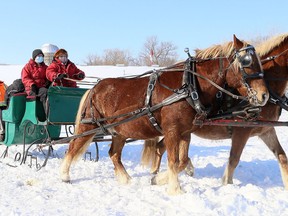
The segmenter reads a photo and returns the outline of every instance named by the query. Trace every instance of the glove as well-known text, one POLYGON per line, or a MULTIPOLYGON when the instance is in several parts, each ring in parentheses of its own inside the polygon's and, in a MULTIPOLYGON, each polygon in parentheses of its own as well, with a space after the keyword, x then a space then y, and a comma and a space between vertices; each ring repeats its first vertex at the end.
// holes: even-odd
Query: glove
POLYGON ((51 82, 48 80, 46 80, 45 85, 46 88, 49 88, 52 82, 51 82))
POLYGON ((64 78, 67 78, 68 77, 67 74, 63 74, 65 73, 62 74, 58 74, 58 75, 55 80, 59 81, 64 78))
POLYGON ((82 80, 83 79, 85 78, 85 74, 83 73, 78 73, 77 76, 77 78, 82 80))
POLYGON ((34 84, 32 84, 29 94, 29 96, 36 96, 37 94, 37 86, 34 84))

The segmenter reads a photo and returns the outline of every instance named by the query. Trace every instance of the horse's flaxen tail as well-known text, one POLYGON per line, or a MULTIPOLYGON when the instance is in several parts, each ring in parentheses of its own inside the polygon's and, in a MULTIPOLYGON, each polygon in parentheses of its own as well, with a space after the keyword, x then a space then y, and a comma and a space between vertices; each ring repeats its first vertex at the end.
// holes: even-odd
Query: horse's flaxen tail
POLYGON ((80 101, 79 106, 76 117, 75 124, 75 129, 74 134, 78 134, 79 126, 81 119, 82 112, 84 104, 85 101, 86 103, 86 100, 91 90, 87 90, 83 96, 82 97, 80 101))
MULTIPOLYGON (((81 136, 84 132, 95 129, 97 125, 90 123, 81 123, 81 119, 82 115, 83 114, 85 118, 90 118, 91 113, 89 113, 90 109, 89 108, 93 105, 87 100, 92 99, 93 90, 87 90, 81 99, 78 110, 75 122, 75 130, 74 135, 80 135, 79 137, 76 138, 71 140, 69 144, 69 148, 64 158, 61 166, 61 170, 60 172, 62 181, 66 182, 70 182, 70 176, 69 171, 72 163, 75 162, 83 155, 95 136, 96 132, 89 135, 83 136, 81 136)), ((93 115, 97 118, 99 118, 100 114, 96 109, 93 115)))
MULTIPOLYGON (((96 128, 98 126, 91 124, 85 124, 81 123, 81 119, 84 109, 90 108, 86 106, 91 106, 88 100, 89 100, 88 96, 92 93, 92 90, 87 90, 81 99, 77 113, 75 123, 75 128, 74 135, 78 135, 86 131, 91 130, 96 128)), ((72 161, 76 161, 78 159, 83 155, 95 136, 95 134, 91 134, 91 135, 84 136, 70 141, 70 143, 69 150, 73 148, 74 148, 73 154, 72 161)), ((98 113, 95 110, 95 114, 98 113)))
POLYGON ((145 140, 142 152, 141 163, 142 165, 146 167, 150 166, 152 165, 156 158, 156 146, 159 141, 159 137, 157 137, 157 138, 145 140))

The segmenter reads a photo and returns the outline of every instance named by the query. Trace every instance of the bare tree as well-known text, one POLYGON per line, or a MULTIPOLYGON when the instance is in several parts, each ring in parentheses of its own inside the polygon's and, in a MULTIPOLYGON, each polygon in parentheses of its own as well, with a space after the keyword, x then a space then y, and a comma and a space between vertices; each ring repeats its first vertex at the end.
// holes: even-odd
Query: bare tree
POLYGON ((103 63, 106 65, 113 65, 120 64, 129 65, 131 57, 129 52, 128 50, 112 49, 108 49, 104 51, 103 59, 103 63))
POLYGON ((84 63, 87 65, 110 65, 123 64, 128 66, 152 65, 167 66, 171 65, 177 61, 178 56, 176 52, 177 47, 173 43, 169 42, 159 42, 156 36, 148 37, 144 45, 143 50, 139 55, 138 58, 133 58, 128 50, 112 49, 106 49, 102 56, 94 55, 89 55, 84 63))
POLYGON ((103 61, 101 57, 100 56, 89 54, 91 55, 88 55, 86 60, 83 62, 87 65, 103 65, 103 61))
POLYGON ((135 60, 132 58, 128 50, 112 49, 105 49, 104 52, 103 56, 91 55, 87 56, 87 60, 84 63, 88 65, 114 65, 119 64, 130 65, 134 65, 135 60))
POLYGON ((142 51, 139 56, 139 63, 140 61, 142 65, 151 65, 155 64, 161 66, 167 66, 171 65, 177 61, 178 56, 176 52, 177 47, 174 44, 170 42, 159 42, 156 36, 152 36, 148 38, 147 38, 142 51))

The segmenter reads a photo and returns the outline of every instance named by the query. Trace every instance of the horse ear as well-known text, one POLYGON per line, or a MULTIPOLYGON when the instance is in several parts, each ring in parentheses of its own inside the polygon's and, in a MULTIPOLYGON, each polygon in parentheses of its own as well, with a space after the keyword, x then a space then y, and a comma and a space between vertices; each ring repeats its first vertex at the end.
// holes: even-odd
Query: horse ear
POLYGON ((234 33, 233 35, 234 47, 237 49, 239 49, 243 47, 243 42, 238 39, 235 35, 234 33))

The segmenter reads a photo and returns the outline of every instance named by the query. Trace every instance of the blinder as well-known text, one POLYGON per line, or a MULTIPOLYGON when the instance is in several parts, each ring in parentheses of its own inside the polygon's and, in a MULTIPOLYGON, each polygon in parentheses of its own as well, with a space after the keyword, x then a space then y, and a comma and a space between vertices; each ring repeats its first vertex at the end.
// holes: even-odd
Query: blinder
POLYGON ((246 53, 245 55, 240 57, 240 60, 239 60, 243 67, 250 67, 252 64, 252 57, 250 53, 246 53))
POLYGON ((252 74, 248 74, 246 73, 244 68, 247 68, 251 66, 253 62, 252 54, 253 55, 255 55, 255 48, 251 45, 246 46, 248 47, 244 47, 235 52, 235 55, 238 60, 240 64, 240 69, 242 73, 244 80, 249 79, 253 79, 264 78, 264 74, 263 72, 259 72, 252 74), (242 56, 239 53, 243 51, 247 52, 242 56))
MULTIPOLYGON (((262 79, 264 78, 264 74, 263 71, 252 73, 254 74, 247 74, 245 70, 245 68, 251 67, 253 63, 253 56, 257 55, 254 47, 250 45, 247 46, 235 51, 235 53, 234 57, 238 60, 241 73, 242 73, 243 83, 245 87, 246 85, 248 97, 249 98, 254 101, 257 101, 257 95, 256 97, 257 92, 250 86, 249 82, 246 81, 249 79, 257 79, 261 78, 262 79), (245 54, 244 55, 240 55, 240 51, 241 52, 245 50, 245 54)), ((260 59, 256 56, 260 65, 260 59)))

